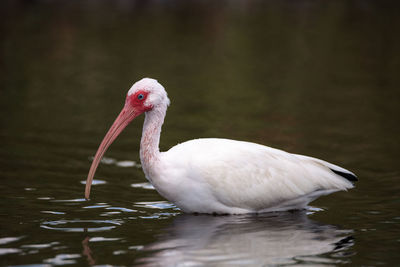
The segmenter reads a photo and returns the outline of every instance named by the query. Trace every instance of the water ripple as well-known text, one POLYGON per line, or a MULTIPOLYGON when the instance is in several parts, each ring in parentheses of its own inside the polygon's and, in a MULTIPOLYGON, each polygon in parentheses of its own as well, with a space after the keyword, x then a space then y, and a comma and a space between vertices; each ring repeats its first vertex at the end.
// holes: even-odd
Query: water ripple
MULTIPOLYGON (((92 181, 92 185, 99 185, 106 184, 107 182, 103 180, 93 179, 92 181)), ((86 184, 86 180, 84 180, 79 183, 83 184, 86 184)))
MULTIPOLYGON (((132 167, 141 168, 141 164, 137 163, 136 161, 128 160, 123 160, 119 161, 116 159, 108 157, 104 157, 101 159, 101 163, 103 164, 110 165, 116 165, 117 167, 121 167, 125 168, 128 167, 132 167)), ((93 161, 94 158, 93 157, 89 157, 89 161, 93 161)))
POLYGON ((20 247, 25 248, 29 248, 40 249, 52 247, 53 245, 57 245, 61 243, 57 242, 52 242, 52 243, 36 244, 29 244, 23 245, 20 247))
POLYGON ((59 220, 55 221, 47 221, 42 223, 39 227, 46 229, 67 232, 98 232, 105 231, 113 229, 122 224, 120 221, 112 220, 59 220), (60 225, 64 226, 68 226, 73 225, 70 227, 60 227, 60 225), (102 224, 106 226, 98 226, 96 226, 102 224), (92 224, 97 225, 95 226, 89 226, 92 224), (73 226, 78 225, 80 226, 73 226))
POLYGON ((147 183, 136 183, 129 185, 134 188, 139 188, 151 190, 155 190, 154 186, 150 183, 146 182, 147 183))
POLYGON ((99 203, 95 205, 86 206, 82 208, 86 209, 90 209, 101 208, 106 208, 110 206, 107 204, 101 204, 99 203))
POLYGON ((12 242, 14 242, 19 240, 24 237, 22 236, 18 237, 8 237, 0 238, 0 245, 4 245, 12 242))
POLYGON ((21 250, 16 248, 0 248, 0 255, 5 255, 10 254, 17 253, 21 252, 21 250))
POLYGON ((51 200, 51 202, 64 202, 68 203, 73 202, 84 202, 87 200, 84 198, 80 198, 78 199, 74 199, 58 200, 51 200))
POLYGON ((57 215, 61 215, 65 214, 65 212, 51 211, 41 211, 41 213, 44 213, 57 215))
POLYGON ((126 161, 120 161, 116 163, 116 166, 121 167, 140 167, 140 164, 138 164, 134 161, 124 160, 126 161))
POLYGON ((124 212, 137 212, 137 210, 130 209, 121 207, 109 207, 105 209, 108 210, 116 210, 124 212))
POLYGON ((179 210, 176 206, 169 202, 165 201, 156 201, 154 202, 136 202, 134 206, 137 207, 147 208, 156 209, 172 209, 179 210))
POLYGON ((97 237, 91 237, 89 240, 89 242, 96 242, 111 241, 117 241, 122 239, 120 238, 113 238, 97 237))
POLYGON ((76 258, 80 258, 82 256, 79 254, 60 254, 58 255, 57 255, 53 258, 43 260, 45 261, 43 262, 49 263, 53 265, 61 265, 72 264, 76 263, 76 258))

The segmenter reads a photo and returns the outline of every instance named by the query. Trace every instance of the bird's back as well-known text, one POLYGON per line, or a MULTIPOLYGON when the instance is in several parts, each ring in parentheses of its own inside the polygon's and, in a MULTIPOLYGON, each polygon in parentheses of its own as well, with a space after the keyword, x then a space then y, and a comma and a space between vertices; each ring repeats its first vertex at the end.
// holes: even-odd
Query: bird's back
MULTIPOLYGON (((354 187, 350 181, 334 171, 351 175, 355 175, 338 166, 314 158, 292 154, 276 149, 253 143, 224 139, 209 138, 205 139, 196 139, 178 145, 162 154, 163 168, 163 175, 158 177, 163 189, 158 191, 165 197, 176 203, 180 207, 186 211, 193 212, 239 213, 302 208, 319 196, 340 190, 344 190, 354 187)), ((158 189, 157 182, 156 180, 154 186, 158 189)))

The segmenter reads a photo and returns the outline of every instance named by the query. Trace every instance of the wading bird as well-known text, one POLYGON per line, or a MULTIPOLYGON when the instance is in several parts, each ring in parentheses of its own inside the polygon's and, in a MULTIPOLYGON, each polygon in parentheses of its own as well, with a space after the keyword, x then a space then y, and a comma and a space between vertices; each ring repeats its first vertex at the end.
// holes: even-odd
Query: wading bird
POLYGON ((144 112, 145 116, 140 146, 140 156, 142 167, 146 177, 160 194, 185 212, 198 213, 234 214, 292 210, 305 208, 308 203, 320 196, 329 194, 336 191, 350 189, 357 178, 352 172, 330 163, 314 158, 290 153, 258 144, 234 140, 213 138, 206 138, 191 140, 177 145, 165 152, 159 152, 159 139, 167 108, 170 102, 164 87, 154 79, 144 78, 133 85, 127 93, 124 107, 105 136, 96 153, 86 181, 85 198, 89 198, 91 185, 95 172, 102 157, 109 146, 130 122, 144 112))

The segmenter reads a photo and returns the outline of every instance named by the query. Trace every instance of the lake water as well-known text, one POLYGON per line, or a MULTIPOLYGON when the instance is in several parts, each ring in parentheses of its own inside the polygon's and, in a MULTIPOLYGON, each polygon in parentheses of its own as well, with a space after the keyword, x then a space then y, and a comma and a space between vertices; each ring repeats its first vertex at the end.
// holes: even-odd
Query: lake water
POLYGON ((393 266, 400 262, 400 175, 398 154, 400 150, 400 71, 399 3, 394 1, 119 1, 2 1, 0 84, 0 265, 7 266, 101 265, 126 266, 227 266, 312 265, 393 266), (360 177, 355 189, 319 198, 305 211, 236 216, 186 215, 158 194, 146 180, 141 170, 138 151, 143 117, 134 121, 110 148, 97 172, 90 202, 83 200, 84 182, 94 154, 101 140, 123 105, 125 94, 134 81, 146 76, 158 79, 166 88, 172 101, 162 132, 161 149, 165 150, 185 140, 201 137, 221 137, 250 141, 324 159, 354 171, 360 177))

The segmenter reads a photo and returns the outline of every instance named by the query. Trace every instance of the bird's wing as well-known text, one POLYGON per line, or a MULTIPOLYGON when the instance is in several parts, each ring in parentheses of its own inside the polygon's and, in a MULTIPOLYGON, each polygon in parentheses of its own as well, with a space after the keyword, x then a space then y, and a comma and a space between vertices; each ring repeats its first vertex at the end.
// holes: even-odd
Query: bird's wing
POLYGON ((347 189, 353 187, 352 183, 333 172, 331 168, 344 172, 348 171, 335 165, 313 158, 289 153, 276 149, 252 143, 225 139, 196 139, 176 146, 167 152, 170 164, 174 165, 175 173, 179 173, 179 181, 182 185, 189 184, 194 184, 198 186, 191 188, 194 196, 197 190, 202 190, 201 195, 204 195, 204 190, 208 190, 211 197, 227 206, 253 210, 258 210, 296 199, 305 195, 311 195, 315 192, 330 192, 347 189))

